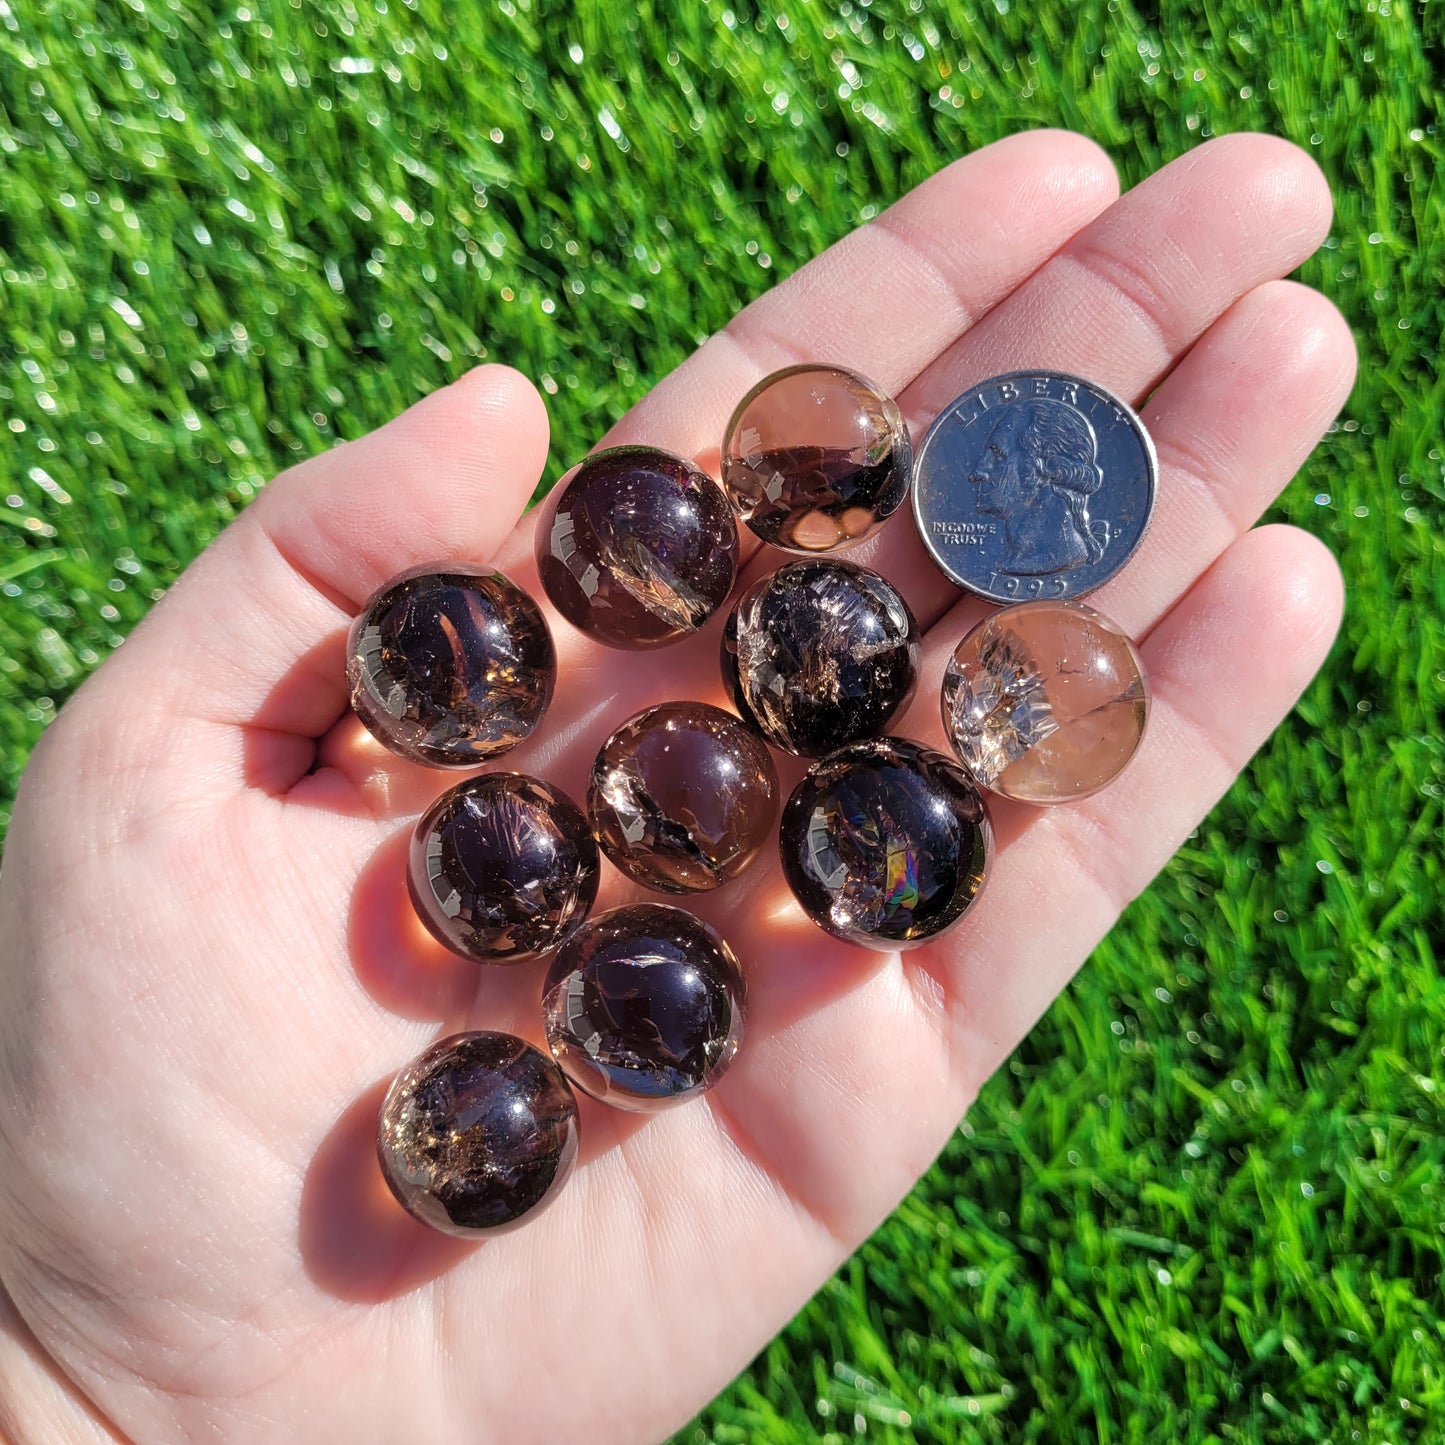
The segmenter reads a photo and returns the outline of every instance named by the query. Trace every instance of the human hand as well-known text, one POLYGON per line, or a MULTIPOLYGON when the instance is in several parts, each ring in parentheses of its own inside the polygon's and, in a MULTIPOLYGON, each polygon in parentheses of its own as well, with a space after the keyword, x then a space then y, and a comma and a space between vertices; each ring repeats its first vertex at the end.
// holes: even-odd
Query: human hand
MULTIPOLYGON (((732 943, 749 978, 748 1039, 724 1081, 701 1101, 646 1119, 582 1101, 581 1165, 551 1209, 516 1232, 472 1247, 431 1234, 392 1203, 374 1165, 375 1113, 390 1075, 440 1033, 483 1026, 538 1036, 538 968, 483 970, 443 952, 410 918, 402 874, 408 820, 455 779, 385 755, 347 712, 342 643, 350 613, 386 577, 418 561, 489 558, 541 602, 524 508, 548 449, 542 400, 515 371, 483 366, 375 433, 288 471, 198 560, 44 735, 20 789, 0 880, 0 1429, 18 1441, 652 1441, 683 1422, 725 1384, 892 1208, 940 1149, 979 1088, 1277 724, 1322 660, 1340 616, 1338 572, 1319 543, 1285 526, 1248 530, 1312 448, 1349 391, 1354 348, 1339 314, 1315 292, 1281 281, 1325 236, 1330 202, 1314 164, 1283 141, 1238 135, 1197 148, 1118 201, 1110 164, 1083 138, 1040 131, 963 158, 753 304, 630 412, 604 440, 645 442, 694 456, 711 469, 730 408, 760 375, 801 358, 850 365, 898 396, 916 436, 953 396, 984 376, 1030 366, 1078 372, 1145 406, 1162 465, 1152 530, 1127 568, 1091 600, 1143 643, 1154 706, 1141 752, 1097 798, 1044 812, 992 801, 998 848, 989 885, 958 930, 904 955, 872 954, 824 936, 799 913, 770 858, 721 891, 688 901, 732 943)), ((497 765, 545 776, 579 798, 596 747, 623 717, 664 698, 718 699, 717 627, 673 649, 625 656, 596 647, 554 618, 560 682, 536 735, 497 765)), ((981 611, 934 571, 904 513, 852 556, 900 584, 926 633, 923 684, 896 732, 940 744, 937 687, 948 653, 981 611)), ((636 893, 609 874, 599 908, 636 893)), ((784 559, 769 553, 746 562, 747 577, 784 559)))

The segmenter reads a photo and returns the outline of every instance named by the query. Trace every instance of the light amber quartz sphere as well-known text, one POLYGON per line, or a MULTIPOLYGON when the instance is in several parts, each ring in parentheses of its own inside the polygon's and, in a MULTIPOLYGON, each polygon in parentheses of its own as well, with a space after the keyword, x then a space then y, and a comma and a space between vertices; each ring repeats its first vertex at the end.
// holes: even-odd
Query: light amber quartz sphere
POLYGON ((828 552, 855 545, 874 533, 906 498, 913 464, 908 430, 897 404, 874 384, 850 370, 831 365, 805 364, 774 372, 752 388, 736 408, 726 431, 722 456, 723 480, 734 506, 748 527, 763 541, 786 550, 809 553, 828 552))
POLYGON ((962 639, 948 664, 942 688, 942 720, 953 747, 978 783, 1005 797, 1034 804, 1057 804, 1087 797, 1114 779, 1138 749, 1145 727, 1148 699, 1146 676, 1136 647, 1118 625, 1082 603, 1040 600, 1007 607, 985 619, 962 639))

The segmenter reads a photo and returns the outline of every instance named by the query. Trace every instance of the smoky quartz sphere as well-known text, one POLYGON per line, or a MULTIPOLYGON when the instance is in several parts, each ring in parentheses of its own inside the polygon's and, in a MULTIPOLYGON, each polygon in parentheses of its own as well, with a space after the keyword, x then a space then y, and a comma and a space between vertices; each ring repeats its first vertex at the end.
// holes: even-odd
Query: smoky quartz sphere
POLYGON ((614 864, 635 881, 668 894, 710 890, 742 873, 768 839, 778 809, 777 773, 766 746, 733 715, 700 702, 662 703, 635 716, 618 728, 599 751, 591 775, 587 806, 595 837, 614 864))
POLYGON ((822 929, 847 941, 881 949, 906 948, 930 941, 960 920, 980 890, 992 850, 992 833, 983 801, 963 769, 949 757, 908 740, 890 737, 854 744, 814 764, 787 801, 780 823, 779 843, 785 879, 808 916, 822 929))
POLYGON ((552 698, 556 669, 552 639, 541 611, 529 596, 499 572, 460 562, 418 567, 398 575, 372 596, 353 623, 348 640, 348 678, 353 708, 370 732, 392 751, 412 761, 436 767, 470 767, 515 747, 535 729, 552 698))
POLYGON ((551 963, 543 989, 544 1022, 551 1051, 574 1084, 605 1103, 629 1110, 656 1110, 695 1095, 714 1085, 735 1056, 743 1030, 745 999, 744 979, 732 951, 714 930, 685 910, 665 904, 637 904, 617 908, 591 919, 571 935, 551 963))
POLYGON ((766 543, 792 551, 818 553, 853 546, 873 534, 906 498, 913 464, 908 431, 896 402, 855 372, 837 366, 806 364, 774 372, 751 389, 736 409, 727 428, 722 454, 723 479, 736 510, 751 530, 766 543))
POLYGON ((880 735, 914 693, 921 653, 918 626, 902 596, 879 574, 839 559, 809 559, 787 563, 746 590, 728 617, 721 645, 721 675, 741 716, 778 748, 805 757, 818 757, 848 743, 880 735))
POLYGON ((425 1225, 461 1239, 504 1231, 534 1216, 556 1197, 575 1164, 580 1140, 575 1098, 556 1062, 541 1050, 510 1034, 472 1031, 443 1038, 399 1072, 385 1097, 379 1122, 378 1155, 385 1180, 402 1206, 425 1225))
POLYGON ((1148 707, 1146 676, 1135 645, 1116 624, 1088 606, 1075 602, 1036 601, 1008 607, 989 616, 962 639, 947 666, 941 695, 944 726, 956 753, 979 783, 1008 798, 1035 804, 1055 804, 1086 797, 1109 783, 1132 758, 1142 739, 1148 707))
POLYGON ((739 538, 731 506, 719 484, 684 458, 652 448, 636 446, 607 449, 588 457, 559 480, 540 509, 535 538, 537 568, 546 593, 566 620, 600 643, 622 649, 646 649, 673 643, 699 629, 727 599, 736 577, 739 538))
POLYGON ((469 779, 442 795, 419 819, 411 841, 408 864, 409 891, 420 919, 441 943, 464 957, 487 963, 518 963, 550 950, 589 913, 598 889, 600 857, 586 819, 575 803, 550 784, 524 774, 497 772, 469 779))

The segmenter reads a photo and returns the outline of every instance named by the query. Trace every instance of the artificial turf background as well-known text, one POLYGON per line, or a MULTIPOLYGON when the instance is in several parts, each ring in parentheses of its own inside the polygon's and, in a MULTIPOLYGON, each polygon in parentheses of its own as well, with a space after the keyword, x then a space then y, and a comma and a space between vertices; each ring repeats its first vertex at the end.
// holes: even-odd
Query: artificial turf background
POLYGON ((293 459, 367 430, 483 356, 513 362, 547 389, 554 427, 549 479, 738 306, 955 155, 1018 127, 1061 123, 1093 134, 1132 181, 1214 132, 1276 129, 1311 149, 1333 180, 1339 213, 1331 240, 1302 273, 1346 310, 1362 348, 1361 379, 1349 407, 1278 510, 1336 548, 1351 588, 1344 637, 1300 708, 993 1083, 941 1161, 883 1230, 680 1441, 1432 1441, 1445 1439, 1445 1130, 1445 994, 1440 979, 1442 602, 1441 303, 1441 15, 1415 4, 1063 1, 786 0, 786 4, 417 0, 0 0, 0 826, 28 749, 54 710, 263 480, 293 459))

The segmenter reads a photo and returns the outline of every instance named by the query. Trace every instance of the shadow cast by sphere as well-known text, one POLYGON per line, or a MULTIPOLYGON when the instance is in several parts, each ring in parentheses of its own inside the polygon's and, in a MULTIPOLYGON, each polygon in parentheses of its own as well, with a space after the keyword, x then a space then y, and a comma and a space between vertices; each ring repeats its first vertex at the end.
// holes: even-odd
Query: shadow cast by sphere
POLYGON ((473 1252, 477 1245, 439 1234, 411 1217, 395 1199, 382 1176, 377 1157, 377 1123, 388 1080, 374 1085, 343 1113, 316 1153, 303 1183, 298 1240, 303 1264, 311 1280, 331 1295, 355 1302, 375 1303, 394 1298, 433 1281, 473 1252))
POLYGON ((244 728, 242 768, 246 785, 275 796, 288 795, 296 783, 316 767, 317 739, 345 714, 350 703, 345 673, 346 628, 337 628, 297 658, 271 689, 244 728))
POLYGON ((786 883, 775 853, 756 860, 747 874, 735 884, 711 892, 670 899, 695 913, 719 932, 737 954, 748 983, 748 1028, 760 1034, 775 1034, 867 982, 885 962, 885 953, 843 942, 826 933, 810 920, 786 883))
POLYGON ((389 750, 370 732, 351 708, 346 673, 346 628, 337 628, 295 661, 271 689, 244 729, 242 773, 248 785, 288 803, 352 818, 396 816, 423 810, 439 792, 470 774, 468 769, 440 770, 409 761, 389 750))
MULTIPOLYGON (((625 1110, 600 1102, 583 1093, 574 1086, 573 1090, 578 1108, 580 1135, 578 1167, 583 1169, 600 1157, 619 1147, 647 1126, 655 1116, 651 1113, 625 1110)), ((675 1106, 680 1108, 690 1106, 685 1103, 675 1106)))
MULTIPOLYGON (((400 1017, 454 1026, 504 1030, 541 1044, 540 996, 551 954, 510 963, 480 963, 453 953, 435 938, 417 916, 407 884, 407 865, 412 828, 399 828, 379 846, 363 866, 352 895, 348 927, 348 948, 359 982, 380 1005, 400 1017)), ((606 864, 594 914, 638 896, 638 890, 606 864)))
POLYGON ((349 950, 358 979, 376 1001, 396 1015, 412 1019, 438 1021, 464 1017, 477 991, 482 966, 451 953, 430 934, 418 918, 409 896, 406 874, 411 827, 399 828, 377 849, 363 867, 353 891, 348 927, 349 950))
MULTIPOLYGON (((457 1239, 434 1231, 406 1212, 387 1186, 378 1160, 377 1135, 380 1110, 390 1079, 374 1084, 345 1110, 317 1150, 303 1182, 299 1226, 299 1246, 303 1265, 312 1281, 331 1296, 357 1303, 382 1303, 431 1283, 473 1254, 492 1237, 479 1233, 475 1241, 457 1239)), ((615 1148, 648 1124, 651 1116, 613 1109, 578 1093, 580 1139, 579 1169, 615 1148)))

